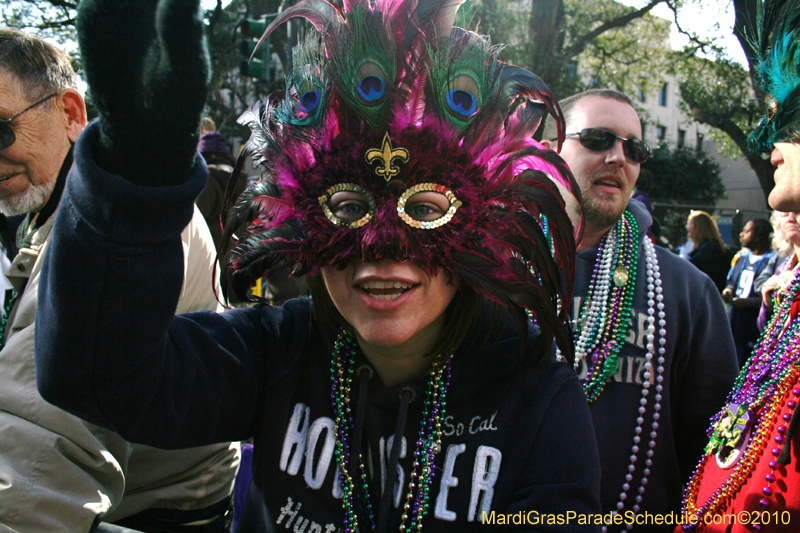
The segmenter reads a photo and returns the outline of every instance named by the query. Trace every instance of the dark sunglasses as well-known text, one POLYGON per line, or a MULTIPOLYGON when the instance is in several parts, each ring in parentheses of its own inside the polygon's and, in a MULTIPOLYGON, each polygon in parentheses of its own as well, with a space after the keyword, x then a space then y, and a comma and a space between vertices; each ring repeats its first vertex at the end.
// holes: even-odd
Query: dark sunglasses
POLYGON ((59 94, 59 92, 55 92, 29 106, 15 115, 7 119, 0 119, 0 151, 12 145, 15 141, 16 137, 12 127, 11 122, 29 110, 43 103, 53 97, 59 94))
POLYGON ((618 139, 623 141, 623 151, 627 159, 634 163, 642 163, 646 161, 650 154, 650 147, 642 139, 628 138, 623 138, 610 131, 596 128, 587 128, 578 132, 566 134, 566 137, 579 136, 579 140, 582 146, 594 152, 605 152, 611 149, 618 139))

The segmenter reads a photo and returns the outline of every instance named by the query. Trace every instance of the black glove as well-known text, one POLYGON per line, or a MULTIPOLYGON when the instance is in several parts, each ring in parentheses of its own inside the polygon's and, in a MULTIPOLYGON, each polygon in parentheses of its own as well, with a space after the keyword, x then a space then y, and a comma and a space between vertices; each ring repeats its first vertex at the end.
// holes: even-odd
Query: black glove
POLYGON ((80 0, 77 23, 78 38, 91 98, 99 113, 100 145, 94 156, 98 165, 105 170, 122 176, 139 185, 174 185, 184 182, 188 177, 196 154, 201 118, 207 95, 210 73, 208 53, 205 45, 204 26, 198 0, 80 0))

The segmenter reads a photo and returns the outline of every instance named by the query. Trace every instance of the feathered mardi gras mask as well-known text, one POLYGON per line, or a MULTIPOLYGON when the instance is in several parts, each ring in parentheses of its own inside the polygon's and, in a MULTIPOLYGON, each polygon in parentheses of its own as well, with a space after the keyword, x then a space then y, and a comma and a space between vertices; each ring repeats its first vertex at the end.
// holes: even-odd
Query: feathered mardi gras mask
POLYGON ((757 128, 750 135, 748 141, 750 150, 754 152, 771 152, 775 142, 789 142, 800 130, 800 4, 795 0, 764 1, 759 5, 758 20, 753 47, 757 51, 759 64, 756 76, 757 83, 766 95, 767 113, 757 128))
POLYGON ((570 297, 574 265, 574 238, 581 228, 579 189, 561 157, 531 139, 546 110, 556 118, 562 140, 564 120, 553 96, 539 78, 527 71, 500 62, 485 38, 451 25, 459 2, 443 0, 346 2, 342 11, 326 0, 303 0, 283 12, 266 31, 263 41, 275 27, 293 17, 305 17, 317 31, 293 50, 293 71, 286 79, 286 91, 255 103, 239 120, 254 132, 246 148, 265 169, 262 180, 244 194, 227 220, 226 235, 239 235, 237 246, 229 252, 222 286, 242 297, 254 280, 276 266, 289 264, 296 274, 316 273, 321 266, 343 267, 355 259, 411 261, 432 272, 444 268, 484 295, 515 310, 527 309, 556 329, 556 304, 570 297), (565 200, 574 214, 574 226, 568 217, 565 200))

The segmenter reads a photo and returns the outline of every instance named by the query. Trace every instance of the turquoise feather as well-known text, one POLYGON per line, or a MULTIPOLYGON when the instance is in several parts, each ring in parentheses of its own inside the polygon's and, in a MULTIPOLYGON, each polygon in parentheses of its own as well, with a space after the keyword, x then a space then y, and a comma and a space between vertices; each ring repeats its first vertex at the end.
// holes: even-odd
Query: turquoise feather
POLYGON ((779 104, 786 100, 800 83, 800 74, 797 69, 800 65, 800 44, 797 40, 798 36, 793 33, 788 33, 778 38, 769 57, 769 61, 762 65, 761 69, 762 75, 768 81, 769 93, 773 95, 779 104))
POLYGON ((800 3, 795 0, 767 0, 759 3, 757 27, 749 29, 748 34, 752 46, 757 52, 758 67, 756 71, 756 82, 766 97, 767 113, 758 126, 748 137, 748 148, 754 152, 771 152, 774 143, 788 140, 794 132, 800 131, 800 49, 800 3))

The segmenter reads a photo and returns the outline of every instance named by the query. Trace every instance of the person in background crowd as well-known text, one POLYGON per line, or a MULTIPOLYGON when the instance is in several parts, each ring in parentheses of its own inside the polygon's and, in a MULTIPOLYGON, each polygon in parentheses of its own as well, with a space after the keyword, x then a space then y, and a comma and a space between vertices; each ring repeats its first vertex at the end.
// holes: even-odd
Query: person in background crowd
MULTIPOLYGON (((200 140, 198 146, 198 150, 205 160, 208 168, 208 180, 205 187, 196 200, 197 205, 202 213, 209 227, 215 246, 219 249, 222 233, 222 223, 220 219, 224 204, 226 188, 236 162, 231 155, 225 138, 220 132, 216 131, 216 125, 210 117, 203 117, 200 140)), ((245 179, 239 179, 234 186, 231 199, 232 201, 239 197, 246 187, 247 183, 245 179)))
MULTIPOLYGON (((220 440, 254 438, 253 477, 238 532, 413 531, 480 533, 530 510, 552 517, 599 515, 599 464, 589 408, 572 368, 552 358, 553 342, 570 358, 572 349, 562 302, 571 300, 576 237, 582 225, 577 185, 562 158, 530 138, 546 109, 564 126, 555 98, 536 75, 500 61, 486 37, 452 26, 457 5, 449 1, 361 0, 335 5, 322 0, 285 7, 266 32, 296 16, 307 17, 314 25, 295 50, 287 89, 254 103, 239 120, 254 132, 246 148, 263 167, 262 178, 244 193, 223 234, 237 239, 224 261, 223 289, 244 296, 257 277, 281 264, 307 275, 313 298, 296 298, 277 308, 261 302, 225 312, 173 315, 182 268, 175 249, 178 232, 207 176, 195 150, 209 77, 200 0, 81 0, 78 9, 78 36, 90 91, 99 98, 99 118, 81 136, 43 271, 42 295, 54 303, 37 313, 37 379, 43 396, 93 421, 155 446, 190 447, 220 440), (130 167, 126 159, 146 146, 159 151, 159 168, 130 167), (130 126, 150 123, 146 137, 130 126), (109 280, 102 276, 108 269, 123 274, 109 280), (73 244, 88 254, 69 253, 73 244)), ((531 526, 538 531, 599 532, 600 524, 548 522, 531 526)))
POLYGON ((640 201, 644 205, 651 217, 653 222, 648 230, 647 234, 655 244, 663 247, 670 248, 670 244, 662 234, 660 226, 655 217, 650 192, 654 178, 651 171, 642 168, 636 186, 630 198, 640 201))
POLYGON ((770 221, 773 231, 771 245, 772 251, 776 252, 777 260, 778 264, 779 264, 794 252, 793 244, 784 237, 781 226, 783 212, 773 210, 770 215, 770 221))
POLYGON ((762 299, 761 290, 763 283, 774 271, 776 253, 770 250, 772 231, 772 225, 766 219, 754 219, 747 222, 740 233, 740 244, 748 250, 739 254, 728 275, 727 284, 722 293, 723 300, 731 305, 729 317, 740 367, 742 366, 754 347, 760 333, 757 325, 762 299))
MULTIPOLYGON (((13 288, 13 297, 5 304, 0 337, 0 530, 26 532, 88 532, 101 521, 116 522, 146 532, 225 533, 231 521, 231 494, 239 460, 238 444, 216 444, 191 450, 167 451, 129 443, 117 434, 88 423, 45 401, 36 390, 34 359, 35 316, 38 307, 59 308, 56 302, 47 298, 38 306, 44 256, 52 241, 55 214, 64 207, 61 196, 73 161, 73 145, 86 124, 85 100, 76 89, 76 77, 67 54, 39 38, 11 28, 0 28, 0 129, 0 210, 7 216, 26 215, 21 227, 19 249, 7 273, 13 288)), ((198 209, 187 215, 178 250, 186 280, 179 288, 178 310, 191 311, 219 308, 211 284, 215 256, 212 240, 198 209)), ((95 278, 126 282, 124 273, 107 271, 95 278)), ((82 280, 77 282, 75 298, 85 299, 82 280)), ((75 346, 63 346, 62 355, 69 360, 75 346)), ((90 379, 104 381, 101 372, 90 379)), ((68 254, 84 253, 70 247, 68 254)), ((169 410, 169 406, 160 404, 154 408, 169 410)), ((140 162, 148 153, 137 152, 140 162)), ((117 294, 106 295, 112 303, 117 294)), ((88 336, 75 342, 89 342, 88 336)))
MULTIPOLYGON (((794 270, 791 282, 774 288, 772 317, 720 410, 711 420, 705 452, 685 492, 682 525, 677 530, 717 533, 780 533, 798 530, 800 519, 800 433, 797 429, 800 416, 800 321, 798 317, 800 278, 794 270)), ((800 211, 800 63, 800 5, 795 1, 775 0, 758 3, 757 27, 745 28, 745 34, 753 36, 757 63, 754 67, 755 78, 761 93, 767 95, 767 113, 748 139, 751 152, 770 153, 770 160, 776 168, 774 175, 775 185, 767 198, 771 207, 780 211, 800 211)), ((796 214, 785 217, 793 222, 787 228, 797 224, 796 214)))
POLYGON ((780 251, 773 260, 776 265, 773 273, 761 281, 761 306, 757 324, 760 331, 763 331, 772 316, 773 310, 773 298, 775 290, 780 289, 785 292, 789 287, 796 273, 800 254, 800 213, 776 211, 777 225, 777 246, 780 251))
POLYGON ((692 211, 687 220, 687 230, 689 239, 693 242, 693 248, 688 255, 688 260, 711 278, 721 294, 726 285, 727 275, 731 266, 732 254, 728 254, 728 249, 720 234, 716 223, 709 214, 703 211, 692 211))
MULTIPOLYGON (((762 302, 757 324, 759 332, 763 331, 769 321, 772 311, 772 292, 776 286, 777 276, 774 280, 768 281, 773 277, 782 272, 781 266, 788 257, 794 254, 794 244, 783 236, 782 224, 785 219, 783 212, 773 210, 770 215, 770 221, 773 231, 771 246, 772 251, 776 253, 770 260, 770 267, 772 267, 772 272, 768 274, 763 274, 756 278, 756 283, 762 287, 762 302), (764 294, 764 286, 767 285, 767 295, 764 294)), ((790 232, 790 234, 797 242, 800 247, 800 232, 790 232)))
MULTIPOLYGON (((579 246, 575 291, 570 311, 575 319, 576 368, 590 404, 600 453, 602 475, 601 500, 604 512, 665 514, 679 511, 681 490, 703 446, 708 418, 718 409, 737 372, 735 349, 719 292, 707 276, 666 249, 654 246, 646 234, 652 219, 642 204, 629 198, 649 149, 642 139, 641 123, 631 99, 617 91, 597 88, 560 101, 566 120, 567 138, 560 152, 580 183, 586 216, 586 232, 579 246)), ((548 123, 544 131, 545 139, 555 139, 555 125, 548 123)), ((651 525, 642 531, 668 531, 671 527, 651 525)), ((544 143, 556 149, 554 140, 544 143)))
MULTIPOLYGON (((229 152, 225 137, 217 131, 214 121, 209 117, 204 117, 201 126, 201 134, 198 150, 205 160, 208 168, 208 182, 196 200, 196 204, 202 213, 210 229, 217 250, 222 243, 222 222, 221 218, 227 185, 235 165, 235 161, 229 152)), ((295 297, 308 294, 308 288, 302 279, 291 276, 291 267, 282 267, 271 272, 269 276, 262 278, 264 297, 274 303, 278 304, 295 297)), ((232 206, 246 188, 247 182, 242 176, 235 184, 230 201, 232 206)), ((229 303, 243 304, 239 299, 231 296, 229 303)))

